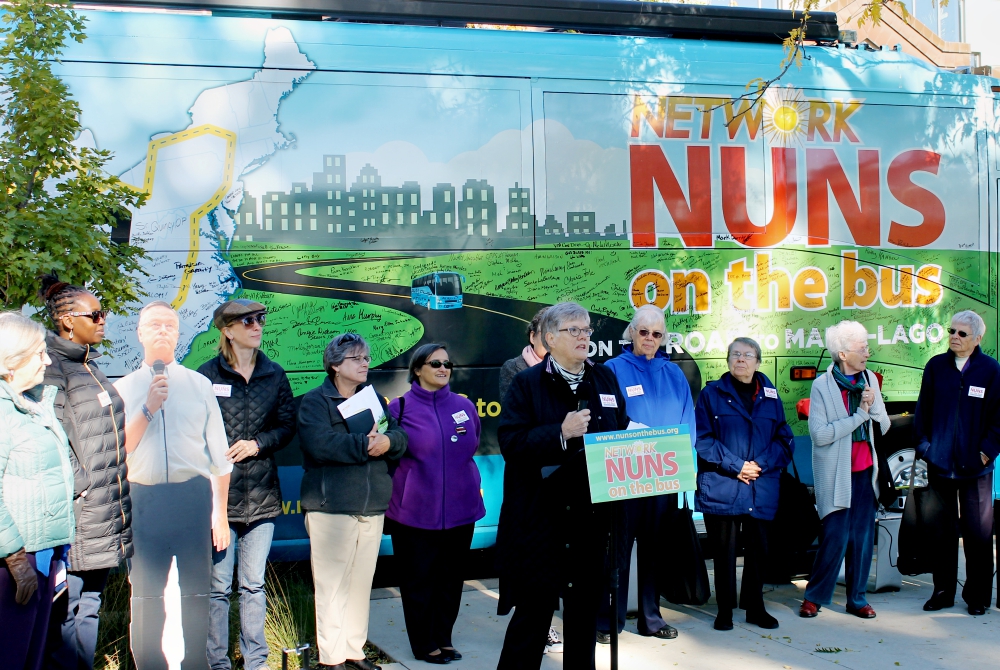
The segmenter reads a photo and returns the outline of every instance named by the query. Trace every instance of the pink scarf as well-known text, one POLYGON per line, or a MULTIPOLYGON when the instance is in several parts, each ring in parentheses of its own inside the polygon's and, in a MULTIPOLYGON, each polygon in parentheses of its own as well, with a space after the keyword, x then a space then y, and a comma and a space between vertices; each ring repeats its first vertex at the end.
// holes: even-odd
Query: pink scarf
POLYGON ((542 358, 538 357, 532 346, 528 345, 522 350, 522 357, 529 367, 535 366, 541 362, 542 358))

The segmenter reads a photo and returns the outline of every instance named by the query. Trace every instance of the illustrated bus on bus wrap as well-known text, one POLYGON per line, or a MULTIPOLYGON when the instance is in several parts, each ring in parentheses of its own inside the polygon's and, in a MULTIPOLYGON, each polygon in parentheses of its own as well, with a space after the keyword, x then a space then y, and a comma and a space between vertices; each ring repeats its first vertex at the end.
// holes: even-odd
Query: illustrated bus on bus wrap
POLYGON ((464 276, 454 272, 435 272, 413 279, 411 287, 411 299, 414 305, 434 310, 443 309, 460 309, 463 305, 462 284, 465 280, 464 276))

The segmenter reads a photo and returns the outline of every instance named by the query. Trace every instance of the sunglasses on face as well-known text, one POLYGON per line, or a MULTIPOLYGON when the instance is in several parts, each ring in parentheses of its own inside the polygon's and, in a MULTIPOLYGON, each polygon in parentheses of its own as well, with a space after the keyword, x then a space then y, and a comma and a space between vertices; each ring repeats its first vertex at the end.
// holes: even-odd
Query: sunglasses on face
POLYGON ((66 315, 74 317, 90 317, 94 323, 98 323, 101 321, 106 321, 107 311, 105 310, 95 310, 90 312, 67 312, 66 315))
POLYGON ((448 370, 453 370, 454 364, 449 360, 442 361, 440 360, 430 360, 425 362, 425 364, 435 369, 443 367, 448 370))
POLYGON ((242 317, 240 321, 246 328, 251 328, 255 322, 262 327, 266 324, 266 314, 261 314, 253 315, 253 314, 242 317))
POLYGON ((952 335, 958 334, 960 338, 965 338, 969 336, 968 332, 961 330, 957 330, 953 328, 949 328, 947 332, 952 335))
POLYGON ((636 331, 641 337, 646 337, 651 334, 653 338, 658 340, 663 338, 664 333, 659 331, 651 331, 643 328, 636 331))

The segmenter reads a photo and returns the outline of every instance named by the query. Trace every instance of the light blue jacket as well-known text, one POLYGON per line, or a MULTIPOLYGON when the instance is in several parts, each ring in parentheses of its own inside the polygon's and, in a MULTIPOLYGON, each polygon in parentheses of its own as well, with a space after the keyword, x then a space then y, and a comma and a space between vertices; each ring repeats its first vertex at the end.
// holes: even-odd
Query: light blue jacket
POLYGON ((5 382, 0 380, 0 557, 5 557, 23 548, 29 553, 71 543, 76 532, 73 507, 74 483, 68 440, 54 413, 53 404, 57 389, 53 386, 36 387, 28 395, 38 402, 27 402, 5 382))
POLYGON ((626 398, 627 413, 630 419, 651 427, 688 424, 693 448, 697 436, 694 406, 689 383, 681 369, 659 350, 654 358, 647 360, 645 356, 633 353, 631 345, 625 345, 623 353, 604 364, 613 371, 618 381, 621 392, 626 398))

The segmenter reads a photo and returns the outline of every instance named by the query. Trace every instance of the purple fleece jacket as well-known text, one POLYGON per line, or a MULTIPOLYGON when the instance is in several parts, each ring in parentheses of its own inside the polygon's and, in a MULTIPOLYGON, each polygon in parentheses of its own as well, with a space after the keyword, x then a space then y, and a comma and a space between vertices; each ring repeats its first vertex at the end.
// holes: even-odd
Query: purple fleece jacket
MULTIPOLYGON (((485 516, 485 507, 480 489, 481 477, 473 456, 478 448, 481 429, 480 420, 472 401, 451 392, 448 386, 434 392, 426 391, 415 381, 406 393, 401 428, 407 433, 409 440, 407 450, 393 476, 393 493, 386 516, 396 522, 420 529, 441 530, 473 523, 485 516)), ((388 406, 391 415, 398 418, 400 403, 398 398, 391 401, 388 406)))

